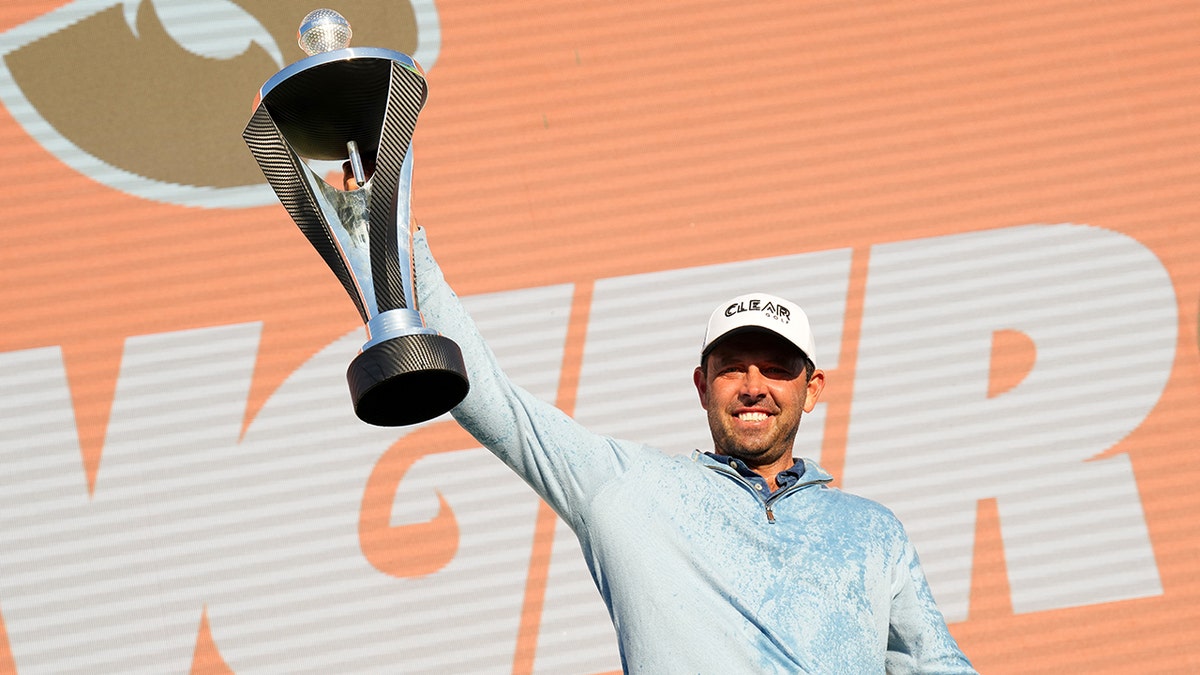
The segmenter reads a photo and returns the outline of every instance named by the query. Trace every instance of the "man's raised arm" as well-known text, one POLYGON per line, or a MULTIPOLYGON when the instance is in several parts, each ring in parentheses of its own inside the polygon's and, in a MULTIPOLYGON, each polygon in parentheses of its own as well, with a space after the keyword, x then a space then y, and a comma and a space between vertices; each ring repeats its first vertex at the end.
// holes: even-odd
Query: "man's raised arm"
POLYGON ((493 353, 444 277, 428 246, 425 230, 419 228, 414 235, 413 255, 419 307, 429 326, 455 341, 462 350, 470 380, 470 393, 452 412, 455 418, 471 435, 513 469, 561 516, 574 527, 577 521, 578 509, 609 481, 623 473, 645 450, 639 445, 607 438, 590 432, 560 410, 534 396, 510 381, 500 368, 493 353))

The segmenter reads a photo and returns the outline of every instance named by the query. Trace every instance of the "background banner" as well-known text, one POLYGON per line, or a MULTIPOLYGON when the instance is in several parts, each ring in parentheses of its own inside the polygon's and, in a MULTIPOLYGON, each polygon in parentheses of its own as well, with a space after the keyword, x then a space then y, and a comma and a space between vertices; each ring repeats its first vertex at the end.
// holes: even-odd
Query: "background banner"
MULTIPOLYGON (((810 310, 828 383, 824 400, 801 427, 799 449, 837 475, 836 485, 886 503, 906 523, 952 631, 982 673, 1200 671, 1200 554, 1198 305, 1200 301, 1200 6, 1183 2, 710 2, 347 0, 333 6, 353 24, 355 44, 410 52, 426 67, 431 93, 415 135, 414 208, 444 269, 513 379, 597 431, 683 453, 712 444, 690 380, 708 312, 719 300, 755 289, 786 295, 810 310)), ((301 54, 294 30, 313 5, 291 0, 34 0, 0 7, 0 515, 0 672, 244 673, 331 672, 607 673, 620 670, 612 628, 571 534, 533 494, 447 417, 412 428, 372 428, 353 417, 344 371, 365 338, 354 305, 270 192, 240 136, 259 85, 301 54)))

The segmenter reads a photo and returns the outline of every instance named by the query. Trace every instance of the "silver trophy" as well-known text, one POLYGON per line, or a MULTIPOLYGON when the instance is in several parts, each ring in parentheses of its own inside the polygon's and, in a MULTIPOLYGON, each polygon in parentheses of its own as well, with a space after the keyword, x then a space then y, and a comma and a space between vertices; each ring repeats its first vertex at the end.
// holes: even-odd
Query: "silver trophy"
POLYGON ((355 412, 362 421, 381 426, 403 426, 435 418, 457 405, 469 391, 466 370, 458 344, 427 327, 416 303, 412 259, 411 199, 412 159, 411 142, 417 118, 428 95, 422 68, 408 55, 382 48, 349 48, 350 26, 336 11, 321 9, 308 14, 299 28, 299 43, 309 56, 280 70, 261 87, 243 137, 281 203, 348 292, 365 323, 368 339, 346 372, 355 412), (328 185, 305 160, 348 160, 360 189, 344 190, 328 185), (375 165, 368 181, 365 168, 375 165))

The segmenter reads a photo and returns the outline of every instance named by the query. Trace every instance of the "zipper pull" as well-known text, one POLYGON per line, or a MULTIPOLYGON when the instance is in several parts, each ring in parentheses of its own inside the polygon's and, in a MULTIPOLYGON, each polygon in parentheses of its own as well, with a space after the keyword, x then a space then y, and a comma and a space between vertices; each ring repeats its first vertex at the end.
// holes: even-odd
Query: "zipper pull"
POLYGON ((766 513, 769 524, 775 524, 775 518, 772 507, 769 504, 766 508, 766 513))

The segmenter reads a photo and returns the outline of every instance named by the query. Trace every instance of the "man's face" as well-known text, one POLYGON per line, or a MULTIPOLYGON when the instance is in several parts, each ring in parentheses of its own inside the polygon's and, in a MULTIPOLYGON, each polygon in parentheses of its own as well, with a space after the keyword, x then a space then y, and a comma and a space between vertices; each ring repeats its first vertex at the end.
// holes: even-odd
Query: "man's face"
POLYGON ((702 406, 706 409, 716 452, 741 459, 753 467, 763 467, 790 457, 802 413, 811 412, 823 388, 824 374, 818 370, 806 381, 805 360, 797 348, 773 333, 762 331, 752 331, 731 336, 720 341, 710 353, 705 364, 695 370, 694 379, 702 406))

